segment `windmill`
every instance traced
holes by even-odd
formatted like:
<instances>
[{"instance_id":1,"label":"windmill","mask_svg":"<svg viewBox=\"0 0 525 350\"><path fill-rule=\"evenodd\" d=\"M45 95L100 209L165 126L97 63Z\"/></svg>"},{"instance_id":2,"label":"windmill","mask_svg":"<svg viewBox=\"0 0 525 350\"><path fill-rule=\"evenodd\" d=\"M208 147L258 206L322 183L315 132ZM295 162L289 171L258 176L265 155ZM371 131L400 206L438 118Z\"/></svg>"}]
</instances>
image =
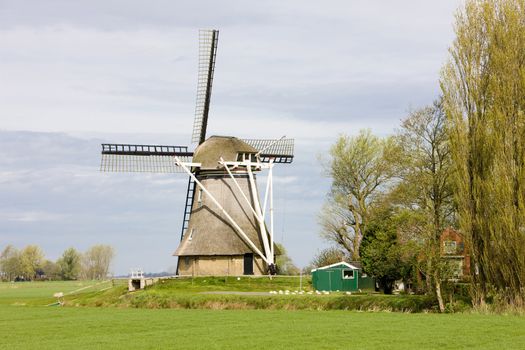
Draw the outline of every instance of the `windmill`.
<instances>
[{"instance_id":1,"label":"windmill","mask_svg":"<svg viewBox=\"0 0 525 350\"><path fill-rule=\"evenodd\" d=\"M199 57L197 95L192 141L198 145L193 152L186 146L142 145L122 144L102 144L101 171L132 172L183 173L189 175L180 241L174 255L179 257L177 271L178 275L258 275L275 273L275 248L273 224L273 166L279 163L285 164L293 162L293 139L241 139L229 136L212 136L206 139L206 134L218 39L219 30L199 30ZM256 173L268 171L263 203L260 198L256 181ZM269 227L265 222L269 215Z\"/></svg>"}]
</instances>

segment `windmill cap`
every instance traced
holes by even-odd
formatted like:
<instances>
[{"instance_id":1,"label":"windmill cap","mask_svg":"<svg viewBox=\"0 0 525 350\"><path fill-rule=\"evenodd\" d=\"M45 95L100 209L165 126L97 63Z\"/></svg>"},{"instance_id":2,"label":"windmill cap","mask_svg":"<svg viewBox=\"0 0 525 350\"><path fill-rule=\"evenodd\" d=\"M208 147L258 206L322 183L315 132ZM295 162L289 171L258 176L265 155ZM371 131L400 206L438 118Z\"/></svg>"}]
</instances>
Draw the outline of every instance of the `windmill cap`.
<instances>
[{"instance_id":1,"label":"windmill cap","mask_svg":"<svg viewBox=\"0 0 525 350\"><path fill-rule=\"evenodd\" d=\"M218 162L221 160L221 156L226 161L237 161L238 154L242 153L255 154L259 151L245 142L235 137L227 136L211 136L204 142L197 147L194 153L193 162L197 163L201 163L201 170L209 170L216 169L220 167Z\"/></svg>"}]
</instances>

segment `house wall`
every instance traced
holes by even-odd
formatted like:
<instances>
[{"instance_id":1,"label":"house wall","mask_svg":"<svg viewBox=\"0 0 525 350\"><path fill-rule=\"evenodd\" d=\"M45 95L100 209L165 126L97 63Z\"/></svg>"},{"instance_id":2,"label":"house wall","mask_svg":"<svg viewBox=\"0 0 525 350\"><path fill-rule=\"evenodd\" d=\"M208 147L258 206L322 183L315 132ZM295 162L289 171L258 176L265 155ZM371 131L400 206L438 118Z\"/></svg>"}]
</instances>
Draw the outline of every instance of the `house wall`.
<instances>
[{"instance_id":1,"label":"house wall","mask_svg":"<svg viewBox=\"0 0 525 350\"><path fill-rule=\"evenodd\" d=\"M244 274L244 256L239 255L237 256L181 256L179 263L179 275L184 276L239 276ZM254 275L265 275L267 270L266 265L260 257L254 257L253 269Z\"/></svg>"},{"instance_id":2,"label":"house wall","mask_svg":"<svg viewBox=\"0 0 525 350\"><path fill-rule=\"evenodd\" d=\"M470 257L469 253L468 248L463 237L460 233L455 230L451 228L446 228L443 232L440 237L441 256L452 261L456 261L460 260L462 265L462 271L464 277L470 275ZM456 242L456 250L453 252L447 252L445 248L446 241L451 241Z\"/></svg>"}]
</instances>

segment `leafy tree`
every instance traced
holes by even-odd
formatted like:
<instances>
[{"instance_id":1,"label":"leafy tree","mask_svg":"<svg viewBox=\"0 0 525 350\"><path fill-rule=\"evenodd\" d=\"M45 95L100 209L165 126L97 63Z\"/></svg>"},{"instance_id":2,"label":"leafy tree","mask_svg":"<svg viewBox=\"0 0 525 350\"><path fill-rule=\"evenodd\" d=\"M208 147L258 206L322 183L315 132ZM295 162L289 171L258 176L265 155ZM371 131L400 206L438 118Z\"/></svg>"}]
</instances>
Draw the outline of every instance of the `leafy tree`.
<instances>
[{"instance_id":1,"label":"leafy tree","mask_svg":"<svg viewBox=\"0 0 525 350\"><path fill-rule=\"evenodd\" d=\"M332 187L327 202L320 215L320 221L322 228L321 235L327 240L334 243L349 253L353 260L359 260L359 247L368 222L369 206L376 196L394 174L392 155L394 145L391 139L382 139L375 136L368 130L361 130L356 137L340 136L330 151L331 160L327 166L327 172L332 179Z\"/></svg>"},{"instance_id":2,"label":"leafy tree","mask_svg":"<svg viewBox=\"0 0 525 350\"><path fill-rule=\"evenodd\" d=\"M399 158L400 180L392 192L393 196L397 198L397 204L412 211L420 219L418 223L412 219L412 230L418 224L416 239L422 244L418 245L423 249L420 256L424 259L424 264L419 267L426 277L428 291L432 291L432 284L440 306L440 310L444 312L444 304L441 289L441 283L443 278L440 249L440 236L445 228L453 223L454 208L451 175L451 164L450 145L445 124L446 120L441 99L432 105L412 111L407 118L402 121L401 127L396 136L399 147Z\"/></svg>"},{"instance_id":3,"label":"leafy tree","mask_svg":"<svg viewBox=\"0 0 525 350\"><path fill-rule=\"evenodd\" d=\"M56 280L61 279L60 270L58 264L54 262L49 260L45 260L42 265L41 268L41 272L45 275L46 279L51 280Z\"/></svg>"},{"instance_id":4,"label":"leafy tree","mask_svg":"<svg viewBox=\"0 0 525 350\"><path fill-rule=\"evenodd\" d=\"M103 279L107 277L109 272L109 268L112 260L114 256L114 251L112 247L107 245L95 245L88 249L83 255L82 264L83 262L83 273L86 279Z\"/></svg>"},{"instance_id":5,"label":"leafy tree","mask_svg":"<svg viewBox=\"0 0 525 350\"><path fill-rule=\"evenodd\" d=\"M443 69L441 83L449 125L454 169L455 197L457 202L460 228L471 248L471 258L474 266L473 283L473 302L479 305L484 304L489 293L493 288L501 298L514 305L525 305L525 83L525 0L467 0L464 7L456 16L455 32L456 37L450 49L450 60Z\"/></svg>"},{"instance_id":6,"label":"leafy tree","mask_svg":"<svg viewBox=\"0 0 525 350\"><path fill-rule=\"evenodd\" d=\"M391 294L395 281L406 277L411 273L412 261L407 261L403 260L403 247L399 244L396 223L392 218L393 213L392 210L388 210L379 216L372 219L367 228L361 246L361 262L363 266L363 270L370 275L376 278L380 288L386 294Z\"/></svg>"},{"instance_id":7,"label":"leafy tree","mask_svg":"<svg viewBox=\"0 0 525 350\"><path fill-rule=\"evenodd\" d=\"M44 261L44 254L41 249L41 248L35 245L28 245L21 251L20 256L20 271L22 276L27 279L31 280L35 278L39 269L41 269L42 265Z\"/></svg>"},{"instance_id":8,"label":"leafy tree","mask_svg":"<svg viewBox=\"0 0 525 350\"><path fill-rule=\"evenodd\" d=\"M349 261L348 253L346 253L338 247L331 247L324 249L317 253L310 265L314 268L322 267L343 261Z\"/></svg>"},{"instance_id":9,"label":"leafy tree","mask_svg":"<svg viewBox=\"0 0 525 350\"><path fill-rule=\"evenodd\" d=\"M63 253L61 257L57 260L57 264L59 269L59 273L62 279L67 280L75 280L79 277L81 270L81 255L76 249L72 248L67 248Z\"/></svg>"}]
</instances>

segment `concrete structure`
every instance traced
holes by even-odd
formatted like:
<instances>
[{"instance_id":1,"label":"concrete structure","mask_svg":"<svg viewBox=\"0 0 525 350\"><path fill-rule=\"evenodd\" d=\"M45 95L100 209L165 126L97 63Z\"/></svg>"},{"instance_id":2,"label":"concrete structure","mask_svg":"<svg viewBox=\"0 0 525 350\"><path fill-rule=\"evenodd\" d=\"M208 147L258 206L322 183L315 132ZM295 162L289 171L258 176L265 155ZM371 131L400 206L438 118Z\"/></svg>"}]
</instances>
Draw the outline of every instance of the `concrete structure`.
<instances>
[{"instance_id":1,"label":"concrete structure","mask_svg":"<svg viewBox=\"0 0 525 350\"><path fill-rule=\"evenodd\" d=\"M128 291L133 291L143 289L147 286L152 285L155 281L157 279L151 278L145 278L142 269L136 269L138 270L133 270L131 271L131 275L128 281Z\"/></svg>"},{"instance_id":2,"label":"concrete structure","mask_svg":"<svg viewBox=\"0 0 525 350\"><path fill-rule=\"evenodd\" d=\"M371 290L375 290L375 280L363 273L361 269L355 266L345 262L340 262L312 270L312 281L314 289L320 291L350 291Z\"/></svg>"}]
</instances>

